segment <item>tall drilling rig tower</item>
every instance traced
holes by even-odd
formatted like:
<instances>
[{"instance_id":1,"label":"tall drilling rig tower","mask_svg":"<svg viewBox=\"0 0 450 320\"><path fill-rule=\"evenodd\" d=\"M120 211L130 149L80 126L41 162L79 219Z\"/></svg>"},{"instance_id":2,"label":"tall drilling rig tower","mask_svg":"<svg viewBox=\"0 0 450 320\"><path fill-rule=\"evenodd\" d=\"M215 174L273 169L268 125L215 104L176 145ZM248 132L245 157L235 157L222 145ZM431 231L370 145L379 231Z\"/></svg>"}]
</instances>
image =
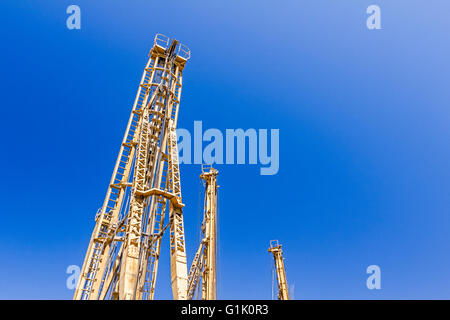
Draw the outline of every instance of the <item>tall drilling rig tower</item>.
<instances>
[{"instance_id":1,"label":"tall drilling rig tower","mask_svg":"<svg viewBox=\"0 0 450 320\"><path fill-rule=\"evenodd\" d=\"M268 251L273 254L274 262L276 271L278 286L278 300L289 300L288 286L287 285L286 274L282 252L282 246L278 242L278 240L272 240L269 247Z\"/></svg>"},{"instance_id":2,"label":"tall drilling rig tower","mask_svg":"<svg viewBox=\"0 0 450 320\"><path fill-rule=\"evenodd\" d=\"M188 299L193 299L195 293L198 287L201 287L201 300L217 300L217 188L218 190L217 179L218 171L210 166L208 171L202 166L202 173L199 177L204 180L205 190L204 211L203 216L202 231L203 237L195 256L188 275Z\"/></svg>"},{"instance_id":3,"label":"tall drilling rig tower","mask_svg":"<svg viewBox=\"0 0 450 320\"><path fill-rule=\"evenodd\" d=\"M187 299L188 280L183 221L183 206L181 192L176 131L182 85L182 75L185 64L190 57L189 49L177 41L158 34L155 38L138 90L103 205L96 215L96 222L86 254L73 299L154 299L162 235L169 229L170 239L171 282L174 299Z\"/></svg>"}]
</instances>

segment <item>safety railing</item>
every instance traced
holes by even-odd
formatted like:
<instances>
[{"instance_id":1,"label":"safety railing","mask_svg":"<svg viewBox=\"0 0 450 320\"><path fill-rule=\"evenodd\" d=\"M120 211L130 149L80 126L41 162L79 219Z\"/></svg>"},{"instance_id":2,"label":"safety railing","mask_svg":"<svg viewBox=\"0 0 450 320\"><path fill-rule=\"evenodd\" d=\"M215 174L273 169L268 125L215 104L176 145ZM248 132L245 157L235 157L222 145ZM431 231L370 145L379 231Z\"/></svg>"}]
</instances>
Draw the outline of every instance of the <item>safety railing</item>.
<instances>
[{"instance_id":1,"label":"safety railing","mask_svg":"<svg viewBox=\"0 0 450 320\"><path fill-rule=\"evenodd\" d=\"M155 37L154 41L154 45L156 45L165 49L169 47L171 39L168 37L162 34L157 34ZM180 57L186 60L190 59L190 51L188 47L180 43L177 46L176 50L176 54Z\"/></svg>"}]
</instances>

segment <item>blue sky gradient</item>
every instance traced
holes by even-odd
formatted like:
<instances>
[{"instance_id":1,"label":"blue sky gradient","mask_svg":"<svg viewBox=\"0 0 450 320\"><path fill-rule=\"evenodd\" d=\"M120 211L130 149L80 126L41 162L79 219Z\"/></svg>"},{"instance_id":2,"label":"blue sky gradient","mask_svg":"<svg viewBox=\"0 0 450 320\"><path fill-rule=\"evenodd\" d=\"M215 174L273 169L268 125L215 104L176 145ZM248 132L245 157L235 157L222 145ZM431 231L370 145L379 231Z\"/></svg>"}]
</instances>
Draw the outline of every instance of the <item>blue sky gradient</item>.
<instances>
[{"instance_id":1,"label":"blue sky gradient","mask_svg":"<svg viewBox=\"0 0 450 320\"><path fill-rule=\"evenodd\" d=\"M177 38L191 49L192 57L185 68L179 127L192 130L194 120L202 120L204 129L251 128L280 128L280 171L274 176L259 176L259 165L219 165L219 251L219 299L271 299L271 261L267 250L270 239L278 239L284 245L288 282L295 285L295 299L450 299L450 150L450 86L449 3L445 1L322 0L284 1L174 1L122 0L30 1L4 0L0 2L2 48L0 53L2 73L0 96L2 111L0 131L4 141L1 159L0 210L3 228L0 234L0 299L71 299L74 291L66 289L66 267L82 262L94 224L95 211L102 204L135 94L155 33ZM200 165L181 165L188 261L190 265L199 240ZM156 298L171 299L167 236L163 243ZM366 29L366 8L373 3L381 7L382 30ZM66 29L66 8L71 4L81 6L82 30ZM381 266L381 290L366 289L366 267L373 264Z\"/></svg>"}]
</instances>

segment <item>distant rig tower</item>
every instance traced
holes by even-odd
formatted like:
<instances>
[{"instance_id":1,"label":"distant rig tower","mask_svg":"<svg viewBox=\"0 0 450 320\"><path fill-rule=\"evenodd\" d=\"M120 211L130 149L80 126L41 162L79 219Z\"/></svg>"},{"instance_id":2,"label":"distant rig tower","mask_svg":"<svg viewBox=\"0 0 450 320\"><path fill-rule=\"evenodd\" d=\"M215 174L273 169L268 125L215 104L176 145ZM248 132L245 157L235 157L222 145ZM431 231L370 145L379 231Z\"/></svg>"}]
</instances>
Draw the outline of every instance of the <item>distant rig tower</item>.
<instances>
[{"instance_id":1,"label":"distant rig tower","mask_svg":"<svg viewBox=\"0 0 450 320\"><path fill-rule=\"evenodd\" d=\"M202 166L202 173L199 177L204 180L205 188L205 194L202 230L203 237L190 269L188 277L188 299L193 299L197 288L201 286L201 300L217 300L217 188L218 190L217 180L218 170L211 167Z\"/></svg>"},{"instance_id":2,"label":"distant rig tower","mask_svg":"<svg viewBox=\"0 0 450 320\"><path fill-rule=\"evenodd\" d=\"M87 251L73 299L91 300L98 299L154 299L160 251L161 239L167 228L170 232L171 281L174 299L188 299L188 281L183 220L183 206L181 192L176 131L182 85L182 74L185 64L190 57L189 49L177 41L158 34L155 38L141 81L102 208L98 212L95 219L96 223Z\"/></svg>"},{"instance_id":3,"label":"distant rig tower","mask_svg":"<svg viewBox=\"0 0 450 320\"><path fill-rule=\"evenodd\" d=\"M273 254L274 262L276 271L278 286L278 300L290 300L286 278L286 274L282 252L282 246L278 242L278 240L272 240L269 247L268 251Z\"/></svg>"}]
</instances>

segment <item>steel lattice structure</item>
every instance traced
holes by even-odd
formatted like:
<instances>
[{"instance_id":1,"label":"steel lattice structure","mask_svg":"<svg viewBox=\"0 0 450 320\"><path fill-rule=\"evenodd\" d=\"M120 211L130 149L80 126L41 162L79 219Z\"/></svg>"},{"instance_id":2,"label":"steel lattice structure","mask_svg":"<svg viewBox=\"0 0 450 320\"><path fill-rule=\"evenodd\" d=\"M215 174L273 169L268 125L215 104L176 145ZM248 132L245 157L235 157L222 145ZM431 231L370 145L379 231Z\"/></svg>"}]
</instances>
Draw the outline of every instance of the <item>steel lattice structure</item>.
<instances>
[{"instance_id":1,"label":"steel lattice structure","mask_svg":"<svg viewBox=\"0 0 450 320\"><path fill-rule=\"evenodd\" d=\"M190 50L176 40L172 40L162 35L157 35L143 74L103 205L96 215L96 224L87 251L73 299L153 299L158 268L161 240L166 228L170 231L171 280L174 299L187 299L188 280L183 221L183 206L181 192L176 131L182 85L182 74L185 64L190 57Z\"/></svg>"},{"instance_id":2,"label":"steel lattice structure","mask_svg":"<svg viewBox=\"0 0 450 320\"><path fill-rule=\"evenodd\" d=\"M217 188L218 190L217 180L218 170L210 167L208 172L202 166L202 173L199 177L204 180L205 188L205 194L202 230L203 237L190 269L188 277L188 299L193 299L194 295L199 285L201 286L201 296L202 300L217 300L217 209Z\"/></svg>"},{"instance_id":3,"label":"steel lattice structure","mask_svg":"<svg viewBox=\"0 0 450 320\"><path fill-rule=\"evenodd\" d=\"M269 247L268 251L273 254L274 262L276 271L278 287L278 300L290 300L287 283L284 263L284 259L282 253L282 246L278 242L278 240L272 240Z\"/></svg>"}]
</instances>

